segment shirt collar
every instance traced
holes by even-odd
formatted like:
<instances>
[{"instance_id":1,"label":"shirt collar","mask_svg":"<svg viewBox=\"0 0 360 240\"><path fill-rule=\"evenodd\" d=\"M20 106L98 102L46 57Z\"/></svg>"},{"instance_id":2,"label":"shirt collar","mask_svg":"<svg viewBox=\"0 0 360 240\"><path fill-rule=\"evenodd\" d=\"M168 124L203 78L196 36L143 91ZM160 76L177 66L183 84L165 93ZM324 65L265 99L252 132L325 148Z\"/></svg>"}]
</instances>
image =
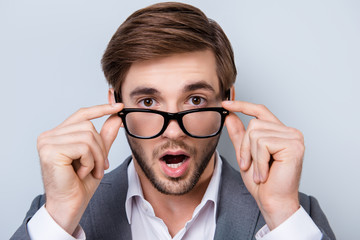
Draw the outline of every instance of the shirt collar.
<instances>
[{"instance_id":1,"label":"shirt collar","mask_svg":"<svg viewBox=\"0 0 360 240\"><path fill-rule=\"evenodd\" d=\"M143 199L144 198L139 178L134 166L133 160L133 158L127 168L128 182L128 187L125 205L126 214L128 219L129 224L131 224L131 216L133 204L133 200L134 200L136 196L138 196Z\"/></svg>"},{"instance_id":2,"label":"shirt collar","mask_svg":"<svg viewBox=\"0 0 360 240\"><path fill-rule=\"evenodd\" d=\"M126 213L129 224L131 224L132 214L133 201L135 200L135 197L139 197L145 201L139 178L134 166L133 159L128 166L127 172L128 174L128 187L126 199L125 206ZM205 193L199 206L197 207L203 206L209 201L214 202L215 210L214 214L216 214L219 188L221 175L222 165L222 161L220 155L216 150L215 155L215 165L213 173L207 189Z\"/></svg>"}]
</instances>

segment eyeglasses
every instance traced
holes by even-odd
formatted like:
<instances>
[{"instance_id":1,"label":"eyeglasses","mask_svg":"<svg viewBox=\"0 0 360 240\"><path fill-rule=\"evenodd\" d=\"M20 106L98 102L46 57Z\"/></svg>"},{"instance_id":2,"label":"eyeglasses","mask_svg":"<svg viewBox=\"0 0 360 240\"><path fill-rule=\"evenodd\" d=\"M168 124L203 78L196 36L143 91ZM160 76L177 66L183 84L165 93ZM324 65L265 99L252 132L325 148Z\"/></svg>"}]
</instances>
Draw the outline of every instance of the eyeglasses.
<instances>
[{"instance_id":1,"label":"eyeglasses","mask_svg":"<svg viewBox=\"0 0 360 240\"><path fill-rule=\"evenodd\" d=\"M200 108L188 110L176 113L170 113L151 109L131 108L126 108L117 113L122 119L126 132L133 137L143 139L151 139L160 136L166 129L171 119L172 120L176 120L183 132L189 136L196 138L209 138L218 135L221 131L226 117L229 113L229 111L220 107L214 107L210 108Z\"/></svg>"}]
</instances>

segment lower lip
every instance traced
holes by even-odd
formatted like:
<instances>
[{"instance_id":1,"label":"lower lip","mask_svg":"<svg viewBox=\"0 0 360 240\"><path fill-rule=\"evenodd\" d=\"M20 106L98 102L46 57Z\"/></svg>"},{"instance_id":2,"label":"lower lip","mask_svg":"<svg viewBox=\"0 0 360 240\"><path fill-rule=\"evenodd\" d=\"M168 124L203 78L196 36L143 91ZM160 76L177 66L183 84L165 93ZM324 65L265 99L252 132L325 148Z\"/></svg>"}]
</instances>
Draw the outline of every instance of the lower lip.
<instances>
[{"instance_id":1,"label":"lower lip","mask_svg":"<svg viewBox=\"0 0 360 240\"><path fill-rule=\"evenodd\" d=\"M172 178L178 178L182 176L186 173L190 163L189 158L188 158L184 160L180 166L176 168L172 168L167 165L165 161L160 160L161 167L163 172L168 176Z\"/></svg>"}]
</instances>

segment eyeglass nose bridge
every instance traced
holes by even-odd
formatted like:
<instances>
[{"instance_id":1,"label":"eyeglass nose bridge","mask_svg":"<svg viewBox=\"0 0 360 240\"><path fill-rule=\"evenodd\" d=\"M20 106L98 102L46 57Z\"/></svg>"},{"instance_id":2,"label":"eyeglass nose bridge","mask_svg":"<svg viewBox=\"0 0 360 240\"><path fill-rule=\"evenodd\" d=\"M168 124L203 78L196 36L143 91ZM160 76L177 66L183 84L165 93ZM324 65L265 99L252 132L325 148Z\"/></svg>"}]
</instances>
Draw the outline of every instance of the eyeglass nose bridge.
<instances>
[{"instance_id":1,"label":"eyeglass nose bridge","mask_svg":"<svg viewBox=\"0 0 360 240\"><path fill-rule=\"evenodd\" d=\"M164 118L164 123L163 128L159 134L160 135L164 133L168 127L169 124L171 120L176 120L176 121L180 128L185 134L189 135L189 134L185 128L182 121L182 117L184 116L184 113L179 112L175 113L164 112L163 116Z\"/></svg>"}]
</instances>

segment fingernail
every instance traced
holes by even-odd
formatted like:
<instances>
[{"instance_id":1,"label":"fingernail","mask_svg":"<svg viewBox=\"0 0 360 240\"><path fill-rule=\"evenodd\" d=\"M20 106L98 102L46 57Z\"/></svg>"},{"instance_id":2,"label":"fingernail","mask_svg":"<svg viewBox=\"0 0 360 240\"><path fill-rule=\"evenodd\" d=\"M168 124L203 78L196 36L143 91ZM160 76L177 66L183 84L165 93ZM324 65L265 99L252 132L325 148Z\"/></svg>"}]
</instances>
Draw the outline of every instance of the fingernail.
<instances>
[{"instance_id":1,"label":"fingernail","mask_svg":"<svg viewBox=\"0 0 360 240\"><path fill-rule=\"evenodd\" d=\"M223 104L228 105L232 104L234 102L232 101L223 101Z\"/></svg>"},{"instance_id":2,"label":"fingernail","mask_svg":"<svg viewBox=\"0 0 360 240\"><path fill-rule=\"evenodd\" d=\"M248 161L252 158L250 157L248 152L242 149L240 152L240 157L242 164L244 164L245 167L246 161L247 159Z\"/></svg>"},{"instance_id":3,"label":"fingernail","mask_svg":"<svg viewBox=\"0 0 360 240\"><path fill-rule=\"evenodd\" d=\"M115 108L117 108L123 104L121 103L112 103L111 106Z\"/></svg>"},{"instance_id":4,"label":"fingernail","mask_svg":"<svg viewBox=\"0 0 360 240\"><path fill-rule=\"evenodd\" d=\"M100 181L104 175L104 172L100 170L97 175L97 177Z\"/></svg>"},{"instance_id":5,"label":"fingernail","mask_svg":"<svg viewBox=\"0 0 360 240\"><path fill-rule=\"evenodd\" d=\"M264 176L263 178L262 174L259 174L259 182L263 183L264 181Z\"/></svg>"},{"instance_id":6,"label":"fingernail","mask_svg":"<svg viewBox=\"0 0 360 240\"><path fill-rule=\"evenodd\" d=\"M254 172L253 177L254 182L257 183L257 172Z\"/></svg>"},{"instance_id":7,"label":"fingernail","mask_svg":"<svg viewBox=\"0 0 360 240\"><path fill-rule=\"evenodd\" d=\"M243 170L245 167L245 162L243 158L240 158L240 166Z\"/></svg>"},{"instance_id":8,"label":"fingernail","mask_svg":"<svg viewBox=\"0 0 360 240\"><path fill-rule=\"evenodd\" d=\"M109 161L107 157L106 159L106 167L108 170L109 166Z\"/></svg>"}]
</instances>

